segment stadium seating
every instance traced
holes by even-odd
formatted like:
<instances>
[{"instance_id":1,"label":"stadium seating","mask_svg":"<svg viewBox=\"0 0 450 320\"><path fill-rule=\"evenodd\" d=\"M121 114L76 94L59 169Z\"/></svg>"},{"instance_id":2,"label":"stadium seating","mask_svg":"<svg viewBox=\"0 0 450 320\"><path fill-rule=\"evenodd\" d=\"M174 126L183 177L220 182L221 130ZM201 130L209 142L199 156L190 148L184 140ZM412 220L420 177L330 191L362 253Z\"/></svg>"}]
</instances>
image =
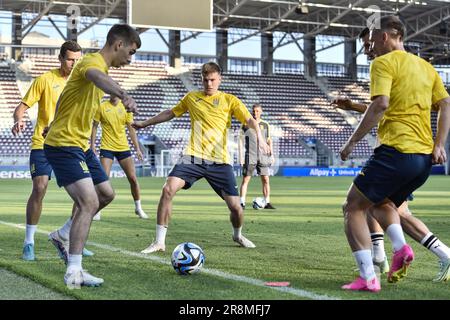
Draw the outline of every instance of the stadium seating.
<instances>
[{"instance_id":1,"label":"stadium seating","mask_svg":"<svg viewBox=\"0 0 450 320\"><path fill-rule=\"evenodd\" d=\"M343 115L330 106L330 99L337 95L346 95L356 102L370 103L368 81L357 81L343 77L327 77L325 82L330 94L326 96L319 87L300 74L250 75L224 73L221 90L237 95L249 108L257 102L263 106L264 113L263 118L271 124L275 148L280 157L289 158L311 158L311 150L308 141L319 141L336 154L353 131L353 127L348 122ZM139 107L139 114L135 116L135 120L143 120L175 105L188 91L179 77L169 74L166 69L167 65L159 62L135 61L130 66L110 69L110 75L133 96ZM0 154L28 155L32 126L28 118L27 128L21 137L13 138L10 132L12 124L12 112L21 99L15 75L10 66L0 66L0 137L1 145ZM181 153L187 142L190 132L190 119L185 115L169 122L139 130L139 136L156 135L175 154ZM26 57L30 63L29 74L35 77L60 65L56 56L32 55ZM354 158L366 158L373 152L366 139L357 144L353 154ZM201 88L201 78L199 69L195 68L191 70L191 81L196 87ZM233 120L231 134L232 143L237 142L240 124ZM432 117L432 125L436 127L436 113ZM100 129L95 143L99 143ZM376 136L375 128L371 133Z\"/></svg>"},{"instance_id":2,"label":"stadium seating","mask_svg":"<svg viewBox=\"0 0 450 320\"><path fill-rule=\"evenodd\" d=\"M0 146L1 144L0 154L8 156L16 156L28 155L29 151L30 138L32 134L33 127L27 116L25 116L26 128L21 136L17 137L14 137L11 132L11 128L13 124L13 111L20 101L21 97L17 83L15 74L9 66L0 66Z\"/></svg>"},{"instance_id":3,"label":"stadium seating","mask_svg":"<svg viewBox=\"0 0 450 320\"><path fill-rule=\"evenodd\" d=\"M314 138L319 140L333 152L337 153L353 130L346 120L330 106L329 100L322 92L319 87L312 82L307 80L303 75L284 74L270 75L243 75L226 73L223 78L222 89L239 97L249 106L257 102L262 104L264 112L264 118L276 128L281 129L279 152L281 156L304 156L309 153L297 140L302 139ZM366 141L362 141L356 148L353 155L357 157L366 157L373 151ZM200 74L199 70L193 70L193 82L200 86Z\"/></svg>"}]
</instances>

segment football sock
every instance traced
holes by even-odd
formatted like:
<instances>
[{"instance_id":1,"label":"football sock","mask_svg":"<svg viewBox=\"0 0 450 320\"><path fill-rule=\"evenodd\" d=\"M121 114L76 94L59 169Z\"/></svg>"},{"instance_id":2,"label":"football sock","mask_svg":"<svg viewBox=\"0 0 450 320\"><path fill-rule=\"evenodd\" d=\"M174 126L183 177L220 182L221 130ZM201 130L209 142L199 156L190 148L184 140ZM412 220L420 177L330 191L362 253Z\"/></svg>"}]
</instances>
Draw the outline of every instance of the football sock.
<instances>
[{"instance_id":1,"label":"football sock","mask_svg":"<svg viewBox=\"0 0 450 320\"><path fill-rule=\"evenodd\" d=\"M34 244L34 235L36 231L37 227L37 225L32 225L26 224L26 231L24 243L27 244Z\"/></svg>"},{"instance_id":2,"label":"football sock","mask_svg":"<svg viewBox=\"0 0 450 320\"><path fill-rule=\"evenodd\" d=\"M72 219L70 217L65 223L58 231L60 237L64 240L68 240L70 236L70 231L72 223Z\"/></svg>"},{"instance_id":3,"label":"football sock","mask_svg":"<svg viewBox=\"0 0 450 320\"><path fill-rule=\"evenodd\" d=\"M264 198L265 202L265 204L270 203L270 196Z\"/></svg>"},{"instance_id":4,"label":"football sock","mask_svg":"<svg viewBox=\"0 0 450 320\"><path fill-rule=\"evenodd\" d=\"M245 197L241 197L240 199L240 203L244 205L245 205L246 201L245 202Z\"/></svg>"},{"instance_id":5,"label":"football sock","mask_svg":"<svg viewBox=\"0 0 450 320\"><path fill-rule=\"evenodd\" d=\"M142 210L141 205L141 200L137 200L133 202L135 202L135 209L138 210Z\"/></svg>"},{"instance_id":6,"label":"football sock","mask_svg":"<svg viewBox=\"0 0 450 320\"><path fill-rule=\"evenodd\" d=\"M384 239L384 234L382 233L371 233L372 249L372 256L373 260L377 262L381 262L384 261L386 254L385 256Z\"/></svg>"},{"instance_id":7,"label":"football sock","mask_svg":"<svg viewBox=\"0 0 450 320\"><path fill-rule=\"evenodd\" d=\"M441 261L444 261L450 258L450 249L444 244L434 235L430 232L422 239L420 243L440 258Z\"/></svg>"},{"instance_id":8,"label":"football sock","mask_svg":"<svg viewBox=\"0 0 450 320\"><path fill-rule=\"evenodd\" d=\"M233 229L234 235L233 233L234 238L240 238L241 236L242 227L238 227L240 228L233 228Z\"/></svg>"},{"instance_id":9,"label":"football sock","mask_svg":"<svg viewBox=\"0 0 450 320\"><path fill-rule=\"evenodd\" d=\"M82 268L82 254L68 254L68 263L67 270L81 270Z\"/></svg>"},{"instance_id":10,"label":"football sock","mask_svg":"<svg viewBox=\"0 0 450 320\"><path fill-rule=\"evenodd\" d=\"M368 250L360 250L353 252L353 255L360 271L360 275L363 279L368 280L372 279L376 276L372 260L371 250L367 249Z\"/></svg>"},{"instance_id":11,"label":"football sock","mask_svg":"<svg viewBox=\"0 0 450 320\"><path fill-rule=\"evenodd\" d=\"M156 227L156 242L160 244L165 244L165 240L167 231L167 226L157 224Z\"/></svg>"},{"instance_id":12,"label":"football sock","mask_svg":"<svg viewBox=\"0 0 450 320\"><path fill-rule=\"evenodd\" d=\"M394 251L395 252L401 249L406 243L402 229L400 224L392 224L387 227L386 232L389 237L391 240Z\"/></svg>"}]
</instances>

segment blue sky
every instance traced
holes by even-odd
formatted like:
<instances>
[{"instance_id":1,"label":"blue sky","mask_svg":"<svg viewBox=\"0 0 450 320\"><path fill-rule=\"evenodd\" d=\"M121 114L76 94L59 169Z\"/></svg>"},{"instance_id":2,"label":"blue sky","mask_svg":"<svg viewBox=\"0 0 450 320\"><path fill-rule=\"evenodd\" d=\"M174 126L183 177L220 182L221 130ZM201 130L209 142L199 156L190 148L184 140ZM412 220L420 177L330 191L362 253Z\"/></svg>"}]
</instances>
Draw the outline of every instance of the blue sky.
<instances>
[{"instance_id":1,"label":"blue sky","mask_svg":"<svg viewBox=\"0 0 450 320\"><path fill-rule=\"evenodd\" d=\"M202 33L196 37L182 43L181 48L182 54L192 54L215 55L215 33ZM259 35L237 43L229 47L229 56L255 58L260 58L261 54L260 41ZM141 35L142 43L141 50L147 51L168 52L168 48L154 29L151 29ZM110 26L118 21L111 19L104 19L100 24L93 27L80 36L81 39L98 40L103 43ZM344 63L344 46L340 45L327 50L317 53L317 62ZM274 53L274 59L293 60L303 60L302 54L295 44L290 44L276 50ZM44 18L33 27L33 31L37 31L56 38L61 38L48 19ZM11 15L7 12L0 12L0 33L5 36L11 36ZM66 17L62 16L51 17L58 22L61 30L65 33L65 21ZM366 64L367 60L364 56L360 55L357 60L358 64ZM321 39L316 42L316 49L321 48L321 44L326 40ZM162 34L167 38L168 30L161 30ZM357 48L359 50L359 42Z\"/></svg>"}]
</instances>

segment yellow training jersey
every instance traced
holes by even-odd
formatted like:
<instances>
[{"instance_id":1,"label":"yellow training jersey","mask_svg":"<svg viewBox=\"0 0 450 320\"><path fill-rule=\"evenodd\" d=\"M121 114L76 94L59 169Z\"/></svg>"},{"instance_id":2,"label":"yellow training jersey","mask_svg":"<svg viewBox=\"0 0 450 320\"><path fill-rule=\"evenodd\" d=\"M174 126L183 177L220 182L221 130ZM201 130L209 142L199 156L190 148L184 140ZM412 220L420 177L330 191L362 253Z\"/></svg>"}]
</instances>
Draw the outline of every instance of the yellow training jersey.
<instances>
[{"instance_id":1,"label":"yellow training jersey","mask_svg":"<svg viewBox=\"0 0 450 320\"><path fill-rule=\"evenodd\" d=\"M57 101L66 83L66 79L61 75L59 69L53 69L41 75L34 80L22 101L26 105L30 108L38 101L38 109L37 118L31 142L31 149L43 149L44 138L42 135L44 128L48 126L54 118Z\"/></svg>"},{"instance_id":2,"label":"yellow training jersey","mask_svg":"<svg viewBox=\"0 0 450 320\"><path fill-rule=\"evenodd\" d=\"M104 92L95 86L94 83L86 79L86 71L91 68L97 69L106 74L108 73L108 66L99 52L85 55L75 66L60 97L55 117L44 143L55 147L76 146L82 148L85 152L89 147L89 139L91 134L93 118L101 102Z\"/></svg>"},{"instance_id":3,"label":"yellow training jersey","mask_svg":"<svg viewBox=\"0 0 450 320\"><path fill-rule=\"evenodd\" d=\"M230 163L229 155L227 149L227 140L228 130L231 125L231 116L233 116L242 123L245 123L251 116L244 104L235 96L220 91L212 96L208 96L200 91L194 91L187 94L172 110L175 116L179 117L186 112L189 112L191 123L191 135L189 143L186 149L186 154L219 163Z\"/></svg>"},{"instance_id":4,"label":"yellow training jersey","mask_svg":"<svg viewBox=\"0 0 450 320\"><path fill-rule=\"evenodd\" d=\"M124 105L120 101L115 107L109 100L103 102L98 109L96 114L94 120L100 123L102 127L101 149L113 151L125 151L130 150L126 134L125 125L133 123L133 114L129 112L126 112Z\"/></svg>"},{"instance_id":5,"label":"yellow training jersey","mask_svg":"<svg viewBox=\"0 0 450 320\"><path fill-rule=\"evenodd\" d=\"M412 54L400 50L396 50L377 58L372 62L370 73L371 79L370 90L371 98L382 95L390 97L389 106L379 123L378 130L378 136L381 144L391 146L403 153L414 153L431 154L434 142L432 136L430 114L432 104L449 96L439 75L430 63Z\"/></svg>"}]
</instances>

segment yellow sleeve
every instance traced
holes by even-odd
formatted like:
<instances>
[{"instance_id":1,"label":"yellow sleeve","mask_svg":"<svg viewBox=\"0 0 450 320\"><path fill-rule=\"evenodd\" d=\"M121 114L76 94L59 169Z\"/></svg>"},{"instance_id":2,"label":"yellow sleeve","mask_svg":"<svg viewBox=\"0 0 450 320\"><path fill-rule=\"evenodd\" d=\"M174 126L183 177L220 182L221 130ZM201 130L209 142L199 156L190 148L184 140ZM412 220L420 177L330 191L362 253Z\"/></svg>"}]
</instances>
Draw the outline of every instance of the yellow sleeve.
<instances>
[{"instance_id":1,"label":"yellow sleeve","mask_svg":"<svg viewBox=\"0 0 450 320\"><path fill-rule=\"evenodd\" d=\"M86 74L87 70L92 69L97 69L103 73L105 73L104 67L101 63L100 61L91 58L84 61L81 61L82 65L80 67L80 72L85 80L86 78Z\"/></svg>"},{"instance_id":2,"label":"yellow sleeve","mask_svg":"<svg viewBox=\"0 0 450 320\"><path fill-rule=\"evenodd\" d=\"M94 121L98 122L100 123L102 118L101 116L101 112L103 108L103 104L101 104L97 109L97 110L94 116Z\"/></svg>"},{"instance_id":3,"label":"yellow sleeve","mask_svg":"<svg viewBox=\"0 0 450 320\"><path fill-rule=\"evenodd\" d=\"M449 95L443 83L442 79L435 69L435 81L433 86L432 99L432 103L434 104L445 98L447 98Z\"/></svg>"},{"instance_id":4,"label":"yellow sleeve","mask_svg":"<svg viewBox=\"0 0 450 320\"><path fill-rule=\"evenodd\" d=\"M244 104L238 98L233 96L231 101L232 115L239 121L243 124L246 124L247 120L252 116Z\"/></svg>"},{"instance_id":5,"label":"yellow sleeve","mask_svg":"<svg viewBox=\"0 0 450 320\"><path fill-rule=\"evenodd\" d=\"M186 95L186 96L182 98L178 104L173 108L172 107L172 112L174 113L176 117L179 117L183 115L188 110L186 100L188 95Z\"/></svg>"},{"instance_id":6,"label":"yellow sleeve","mask_svg":"<svg viewBox=\"0 0 450 320\"><path fill-rule=\"evenodd\" d=\"M370 95L371 99L377 96L385 96L390 97L390 93L393 79L392 70L389 66L386 61L377 59L372 62L370 69Z\"/></svg>"},{"instance_id":7,"label":"yellow sleeve","mask_svg":"<svg viewBox=\"0 0 450 320\"><path fill-rule=\"evenodd\" d=\"M133 113L131 112L127 112L126 120L126 124L130 124L133 123Z\"/></svg>"},{"instance_id":8,"label":"yellow sleeve","mask_svg":"<svg viewBox=\"0 0 450 320\"><path fill-rule=\"evenodd\" d=\"M40 76L34 80L23 99L21 101L29 107L31 107L37 102L41 99L41 96L45 88L45 79L41 76Z\"/></svg>"}]
</instances>

